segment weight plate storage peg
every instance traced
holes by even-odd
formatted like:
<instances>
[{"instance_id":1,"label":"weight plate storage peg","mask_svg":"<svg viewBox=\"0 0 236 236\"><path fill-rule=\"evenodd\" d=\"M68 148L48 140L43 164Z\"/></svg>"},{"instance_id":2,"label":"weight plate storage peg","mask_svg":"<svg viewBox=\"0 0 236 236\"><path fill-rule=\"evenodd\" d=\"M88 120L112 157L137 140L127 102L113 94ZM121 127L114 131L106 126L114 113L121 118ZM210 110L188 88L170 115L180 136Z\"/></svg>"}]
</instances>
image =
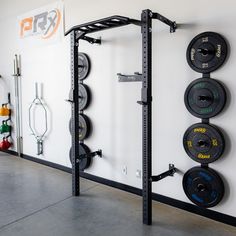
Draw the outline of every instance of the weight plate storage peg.
<instances>
[{"instance_id":1,"label":"weight plate storage peg","mask_svg":"<svg viewBox=\"0 0 236 236\"><path fill-rule=\"evenodd\" d=\"M188 47L186 55L189 66L194 70L201 73L209 73L216 70L217 69L223 64L227 56L227 44L225 40L220 34L213 32L205 32L200 34L193 38Z\"/></svg>"},{"instance_id":2,"label":"weight plate storage peg","mask_svg":"<svg viewBox=\"0 0 236 236\"><path fill-rule=\"evenodd\" d=\"M88 107L88 106L90 102L91 97L90 95L90 91L88 87L89 86L87 86L83 84L79 84L79 110L83 110Z\"/></svg>"},{"instance_id":3,"label":"weight plate storage peg","mask_svg":"<svg viewBox=\"0 0 236 236\"><path fill-rule=\"evenodd\" d=\"M193 81L187 88L185 92L184 99L185 105L189 112L193 115L199 118L210 118L215 116L221 112L225 106L227 97L226 96L226 92L224 87L221 83L214 79L206 78L201 78Z\"/></svg>"},{"instance_id":4,"label":"weight plate storage peg","mask_svg":"<svg viewBox=\"0 0 236 236\"><path fill-rule=\"evenodd\" d=\"M85 169L89 168L89 167L91 164L91 157L87 156L88 157L79 158L79 167L80 171L84 171ZM80 145L79 143L79 156L83 155L87 155L90 154L90 150L89 149L85 144L81 143ZM72 164L72 147L70 150L69 156L70 154L70 161Z\"/></svg>"},{"instance_id":5,"label":"weight plate storage peg","mask_svg":"<svg viewBox=\"0 0 236 236\"><path fill-rule=\"evenodd\" d=\"M79 53L78 58L78 72L79 80L84 80L88 75L90 71L90 61L88 55L84 53Z\"/></svg>"},{"instance_id":6,"label":"weight plate storage peg","mask_svg":"<svg viewBox=\"0 0 236 236\"><path fill-rule=\"evenodd\" d=\"M215 206L221 201L224 195L224 184L221 178L218 174L217 172L210 168L194 167L193 167L185 173L183 179L183 183L182 181L184 191L187 196L192 202L201 207L208 208Z\"/></svg>"},{"instance_id":7,"label":"weight plate storage peg","mask_svg":"<svg viewBox=\"0 0 236 236\"><path fill-rule=\"evenodd\" d=\"M224 137L220 130L215 126L201 123L197 123L199 124L195 124L188 128L184 135L183 140L183 142L184 148L189 157L193 159L193 160L202 164L206 164L211 163L215 161L220 158L224 151L225 145Z\"/></svg>"}]
</instances>

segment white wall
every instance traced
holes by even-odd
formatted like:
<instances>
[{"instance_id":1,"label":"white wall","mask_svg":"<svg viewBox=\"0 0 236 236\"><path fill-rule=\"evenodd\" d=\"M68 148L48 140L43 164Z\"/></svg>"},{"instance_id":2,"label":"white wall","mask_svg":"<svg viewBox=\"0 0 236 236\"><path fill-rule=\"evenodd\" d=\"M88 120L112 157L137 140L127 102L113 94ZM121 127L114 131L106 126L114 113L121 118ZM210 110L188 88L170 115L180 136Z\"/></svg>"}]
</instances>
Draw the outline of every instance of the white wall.
<instances>
[{"instance_id":1,"label":"white wall","mask_svg":"<svg viewBox=\"0 0 236 236\"><path fill-rule=\"evenodd\" d=\"M158 22L154 22L153 27L153 162L153 174L158 174L167 169L169 163L174 163L179 170L183 173L197 164L186 155L182 145L182 137L186 129L192 124L200 121L189 114L184 106L183 95L188 84L193 80L202 76L191 70L186 61L185 55L188 44L195 35L204 31L215 31L225 36L230 44L230 58L224 66L212 74L212 77L221 80L230 90L230 98L226 110L210 121L224 130L227 135L226 151L224 157L209 166L221 173L226 185L226 195L223 201L212 209L229 215L236 216L236 181L234 170L236 164L234 143L236 136L234 117L236 108L235 97L236 86L234 61L236 57L234 43L236 39L236 32L233 25L236 20L235 9L236 5L233 0L208 2L204 1L180 0L175 3L171 0L159 1L151 0L143 1L139 0L133 1L129 0L111 1L106 0L94 1L89 0L85 1L65 0L65 24L67 30L74 25L116 14L127 16L133 18L140 19L141 10L149 8L162 14L182 24L175 34L169 34L169 28ZM103 38L102 46L91 45L86 42L81 43L81 51L85 52L90 56L92 64L92 70L85 83L90 86L93 96L92 103L85 113L89 116L93 124L93 134L85 143L93 150L102 149L104 154L103 159L95 158L92 167L86 171L92 174L137 187L141 187L141 180L135 177L136 169L141 169L142 158L141 153L141 106L135 102L140 99L141 91L141 83L118 83L117 72L132 74L135 70L141 72L141 38L140 29L134 25L94 34ZM70 105L64 101L68 96L70 85L70 46L69 37L65 38L61 43L43 48L33 48L29 50L19 51L16 38L16 17L30 10L44 5L54 1L39 0L36 2L24 0L20 1L5 0L0 3L1 12L0 21L0 27L2 34L0 40L0 74L4 77L0 82L0 87L13 92L11 75L13 54L20 52L22 56L23 121L24 147L24 153L29 155L36 156L36 144L28 129L28 107L34 96L34 81L44 82L44 97L51 111L51 131L45 143L45 153L40 158L70 167L68 153L71 143L68 127L68 122L70 115ZM189 202L182 189L182 174L178 174L173 178L168 178L152 186L154 192L184 201ZM127 175L122 174L122 169L125 164L128 170Z\"/></svg>"}]
</instances>

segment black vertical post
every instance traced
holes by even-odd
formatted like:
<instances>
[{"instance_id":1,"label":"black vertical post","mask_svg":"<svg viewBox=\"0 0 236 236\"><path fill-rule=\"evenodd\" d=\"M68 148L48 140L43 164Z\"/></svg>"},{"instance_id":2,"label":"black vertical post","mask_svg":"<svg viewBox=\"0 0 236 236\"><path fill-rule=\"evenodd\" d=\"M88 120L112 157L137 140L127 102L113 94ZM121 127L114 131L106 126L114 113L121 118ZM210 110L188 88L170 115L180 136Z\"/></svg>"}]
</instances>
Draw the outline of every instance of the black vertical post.
<instances>
[{"instance_id":1,"label":"black vertical post","mask_svg":"<svg viewBox=\"0 0 236 236\"><path fill-rule=\"evenodd\" d=\"M79 82L78 75L78 43L76 37L76 32L72 31L70 35L71 35L71 87L73 96L73 100L71 108L72 127L72 192L73 196L78 196L80 193L80 188L79 169L79 134L78 136L79 130L79 89L78 80Z\"/></svg>"},{"instance_id":2,"label":"black vertical post","mask_svg":"<svg viewBox=\"0 0 236 236\"><path fill-rule=\"evenodd\" d=\"M144 10L141 17L142 25L142 59L143 57L142 66L142 74L143 78L142 83L142 100L143 104L142 113L142 117L143 137L142 135L143 143L143 223L148 225L152 224L152 184L151 180L152 162L152 12L149 10Z\"/></svg>"}]
</instances>

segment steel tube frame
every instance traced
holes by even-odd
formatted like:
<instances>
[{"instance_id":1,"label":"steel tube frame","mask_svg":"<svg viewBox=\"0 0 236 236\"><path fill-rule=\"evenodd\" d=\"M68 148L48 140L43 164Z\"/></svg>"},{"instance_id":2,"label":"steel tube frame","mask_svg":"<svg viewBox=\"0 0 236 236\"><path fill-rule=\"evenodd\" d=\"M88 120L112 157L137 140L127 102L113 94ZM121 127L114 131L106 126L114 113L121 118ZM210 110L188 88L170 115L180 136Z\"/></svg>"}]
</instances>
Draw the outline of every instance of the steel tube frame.
<instances>
[{"instance_id":1,"label":"steel tube frame","mask_svg":"<svg viewBox=\"0 0 236 236\"><path fill-rule=\"evenodd\" d=\"M152 192L152 183L153 182L149 181L151 177L152 157L152 19L150 15L152 11L148 10L143 11L141 16L142 26L141 32L142 32L142 78L142 106L143 104L142 111L142 142L143 151L142 149L143 175L143 223L148 225L151 224L152 212L152 200L151 196Z\"/></svg>"},{"instance_id":2,"label":"steel tube frame","mask_svg":"<svg viewBox=\"0 0 236 236\"><path fill-rule=\"evenodd\" d=\"M157 19L170 26L170 32L175 32L176 27L176 23L168 19L157 13L153 13L148 9L142 11L141 20L142 21L132 20L129 23L141 26L142 40L142 82L141 101L137 103L142 104L142 146L143 182L143 223L148 225L152 224L152 19ZM71 86L73 93L72 103L72 181L73 196L78 196L80 193L79 168L79 135L75 135L79 133L79 103L78 96L79 98L78 75L78 53L79 40L82 39L89 41L91 43L99 43L102 41L85 36L86 33L77 31L77 29L82 26L77 26L68 31L66 34L70 33L71 37Z\"/></svg>"},{"instance_id":3,"label":"steel tube frame","mask_svg":"<svg viewBox=\"0 0 236 236\"><path fill-rule=\"evenodd\" d=\"M79 162L78 158L79 154L79 134L78 136L79 130L79 98L78 100L79 94L79 88L78 67L78 58L79 50L78 52L79 46L79 40L77 40L76 34L75 30L70 33L71 39L71 81L72 97L73 95L71 106L71 111L72 117L71 115L72 123L72 135L71 133L72 141L72 192L73 196L79 196L80 194L80 188L79 167Z\"/></svg>"}]
</instances>

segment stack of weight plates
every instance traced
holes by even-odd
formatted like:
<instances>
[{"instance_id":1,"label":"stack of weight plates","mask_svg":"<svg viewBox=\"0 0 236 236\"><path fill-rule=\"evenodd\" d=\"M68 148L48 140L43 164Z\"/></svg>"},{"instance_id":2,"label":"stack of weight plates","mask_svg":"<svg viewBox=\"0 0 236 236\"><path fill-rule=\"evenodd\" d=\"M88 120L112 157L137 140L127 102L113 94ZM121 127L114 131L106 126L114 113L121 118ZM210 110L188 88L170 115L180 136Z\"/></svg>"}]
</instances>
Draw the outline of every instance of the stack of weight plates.
<instances>
[{"instance_id":1,"label":"stack of weight plates","mask_svg":"<svg viewBox=\"0 0 236 236\"><path fill-rule=\"evenodd\" d=\"M227 56L227 44L223 37L217 33L211 32L204 32L193 38L188 47L186 56L189 66L196 71L202 73L202 78L197 79L190 83L185 92L184 98L185 106L192 115L201 119L200 123L194 124L187 129L183 138L183 145L186 152L191 159L201 164L201 166L194 167L187 171L183 178L183 188L188 198L198 206L207 208L215 206L221 201L224 195L224 184L218 173L209 167L209 164L219 159L223 154L225 146L225 142L224 137L221 131L217 126L210 124L209 119L219 114L224 109L226 102L226 92L224 86L217 80L210 78L210 73L220 67L224 62Z\"/></svg>"},{"instance_id":2,"label":"stack of weight plates","mask_svg":"<svg viewBox=\"0 0 236 236\"><path fill-rule=\"evenodd\" d=\"M89 118L84 113L85 109L89 106L91 99L91 95L89 87L85 84L84 85L84 80L86 79L89 74L90 70L90 61L88 55L84 53L79 53L78 63L79 89L79 142L79 153L80 159L79 167L81 171L85 170L87 168L91 165L91 159L89 156L85 156L90 153L90 149L84 144L84 140L89 137L89 136L91 132L91 123ZM72 119L70 119L69 126L70 133L72 133ZM70 160L72 163L72 147L70 150Z\"/></svg>"}]
</instances>

